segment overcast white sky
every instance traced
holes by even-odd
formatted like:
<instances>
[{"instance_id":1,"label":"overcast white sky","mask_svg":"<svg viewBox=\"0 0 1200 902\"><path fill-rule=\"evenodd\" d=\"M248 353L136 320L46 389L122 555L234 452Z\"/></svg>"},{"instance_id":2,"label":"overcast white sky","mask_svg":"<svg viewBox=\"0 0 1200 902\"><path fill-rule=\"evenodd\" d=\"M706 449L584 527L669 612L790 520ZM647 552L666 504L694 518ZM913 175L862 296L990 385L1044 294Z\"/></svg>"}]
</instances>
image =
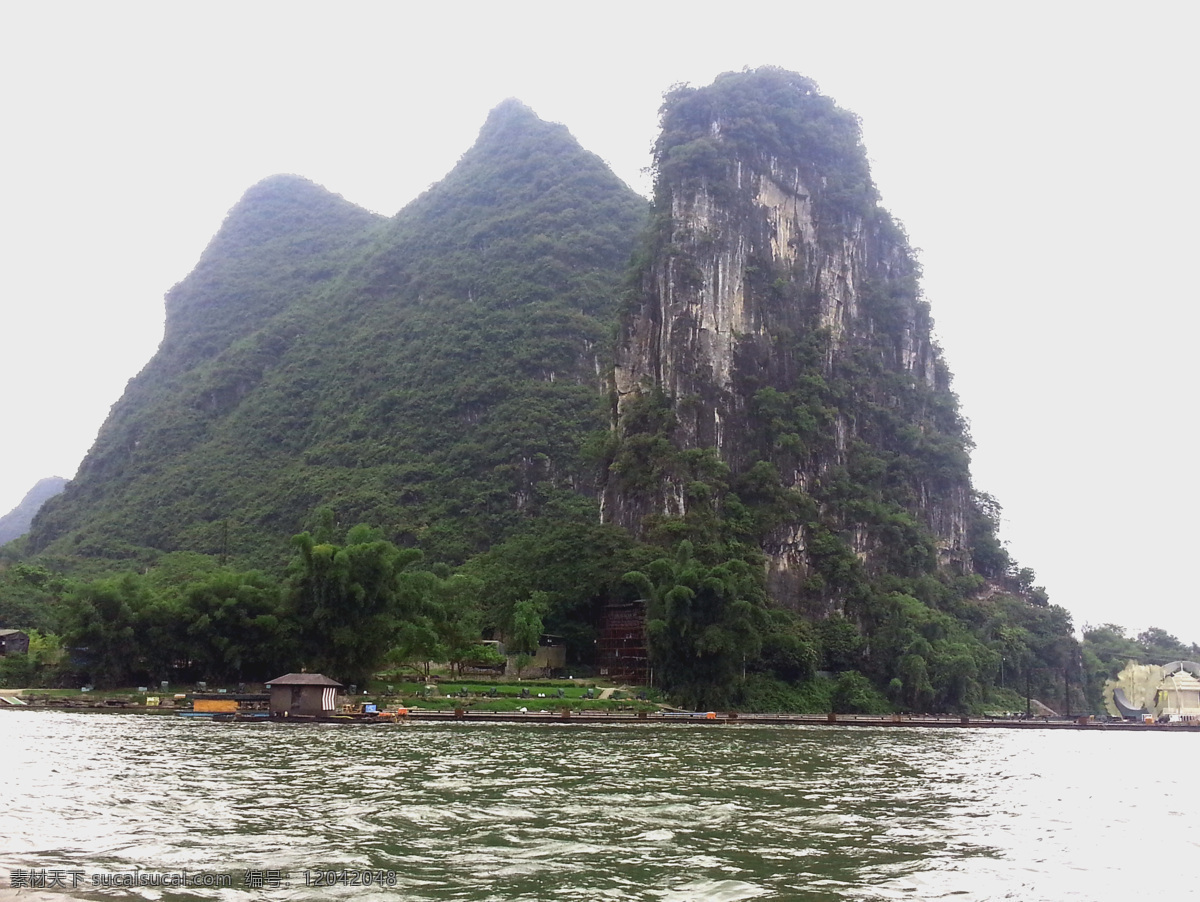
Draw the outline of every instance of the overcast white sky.
<instances>
[{"instance_id":1,"label":"overcast white sky","mask_svg":"<svg viewBox=\"0 0 1200 902\"><path fill-rule=\"evenodd\" d=\"M770 63L800 71L861 119L882 197L922 251L927 294L975 441L975 483L1005 506L1003 538L1080 625L1116 621L1136 631L1152 624L1200 642L1200 607L1189 561L1200 543L1195 457L1196 253L1200 207L1195 4L1019 3L555 3L63 2L0 3L0 375L5 389L0 443L0 514L14 507L39 477L72 476L111 406L162 339L163 293L187 274L226 213L249 185L274 172L297 172L378 213L393 213L449 170L472 142L489 109L510 95L561 123L643 194L661 94L675 82L707 83L722 71Z\"/></svg>"}]
</instances>

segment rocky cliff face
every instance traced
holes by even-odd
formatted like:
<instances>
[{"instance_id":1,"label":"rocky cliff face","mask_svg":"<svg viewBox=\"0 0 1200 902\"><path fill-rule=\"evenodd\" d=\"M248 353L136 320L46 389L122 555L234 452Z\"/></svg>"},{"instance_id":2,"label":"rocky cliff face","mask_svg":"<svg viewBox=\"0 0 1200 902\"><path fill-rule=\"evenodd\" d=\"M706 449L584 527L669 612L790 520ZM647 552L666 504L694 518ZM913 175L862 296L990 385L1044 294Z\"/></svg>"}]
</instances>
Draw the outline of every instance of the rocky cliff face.
<instances>
[{"instance_id":1,"label":"rocky cliff face","mask_svg":"<svg viewBox=\"0 0 1200 902\"><path fill-rule=\"evenodd\" d=\"M782 490L815 501L817 512L777 523L760 535L774 595L796 604L814 570L810 544L814 525L825 523L869 566L885 557L879 511L853 511L830 489L846 472L857 486L856 460L867 455L891 470L873 495L885 506L912 516L933 539L943 562L965 562L971 493L965 458L965 439L917 286L917 266L902 232L876 203L855 121L798 76L771 70L725 75L709 88L675 91L663 106L663 136L657 147L656 229L621 329L613 380L617 433L628 439L630 406L657 392L671 411L670 441L677 450L712 449L735 479L762 461L777 470ZM692 475L667 465L653 487L633 487L618 475L609 481L604 516L639 532L650 515L686 516ZM962 456L951 470L901 473L902 456L919 453L928 438Z\"/></svg>"}]
</instances>

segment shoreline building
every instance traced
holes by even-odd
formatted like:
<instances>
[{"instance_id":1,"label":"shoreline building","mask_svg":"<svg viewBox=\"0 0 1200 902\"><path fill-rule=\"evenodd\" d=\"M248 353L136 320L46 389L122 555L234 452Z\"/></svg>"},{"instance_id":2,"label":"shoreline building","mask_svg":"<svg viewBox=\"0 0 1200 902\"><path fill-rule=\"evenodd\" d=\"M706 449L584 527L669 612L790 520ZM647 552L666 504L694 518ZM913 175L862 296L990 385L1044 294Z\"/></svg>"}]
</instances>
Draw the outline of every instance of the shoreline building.
<instances>
[{"instance_id":1,"label":"shoreline building","mask_svg":"<svg viewBox=\"0 0 1200 902\"><path fill-rule=\"evenodd\" d=\"M23 631L15 629L0 629L0 657L12 654L24 654L28 652L29 640L28 634Z\"/></svg>"},{"instance_id":2,"label":"shoreline building","mask_svg":"<svg viewBox=\"0 0 1200 902\"><path fill-rule=\"evenodd\" d=\"M265 683L270 693L270 717L312 716L327 716L336 712L338 691L344 689L343 685L321 674L299 673L290 673Z\"/></svg>"},{"instance_id":3,"label":"shoreline building","mask_svg":"<svg viewBox=\"0 0 1200 902\"><path fill-rule=\"evenodd\" d=\"M1162 720L1200 720L1200 662L1178 661L1163 665L1142 665L1132 661L1105 688L1104 699L1107 710L1113 716L1132 718L1151 717Z\"/></svg>"}]
</instances>

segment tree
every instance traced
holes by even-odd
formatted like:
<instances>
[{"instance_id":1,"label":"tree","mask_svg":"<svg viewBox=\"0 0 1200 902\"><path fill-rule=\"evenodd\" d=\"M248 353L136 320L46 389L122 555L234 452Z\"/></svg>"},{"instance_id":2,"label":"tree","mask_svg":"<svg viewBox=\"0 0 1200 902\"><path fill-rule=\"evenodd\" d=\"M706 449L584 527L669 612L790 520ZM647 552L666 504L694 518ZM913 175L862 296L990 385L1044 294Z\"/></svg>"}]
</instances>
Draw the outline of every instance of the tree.
<instances>
[{"instance_id":1,"label":"tree","mask_svg":"<svg viewBox=\"0 0 1200 902\"><path fill-rule=\"evenodd\" d=\"M781 609L775 609L768 612L762 638L762 643L757 668L769 671L776 679L792 683L805 681L814 678L819 656L812 631L807 624L791 612Z\"/></svg>"},{"instance_id":2,"label":"tree","mask_svg":"<svg viewBox=\"0 0 1200 902\"><path fill-rule=\"evenodd\" d=\"M116 579L94 581L80 586L68 596L63 614L64 624L63 642L66 646L77 651L84 662L84 671L99 685L125 685L141 667L145 646L138 638L138 615L150 601L145 586L137 577L127 575Z\"/></svg>"},{"instance_id":3,"label":"tree","mask_svg":"<svg viewBox=\"0 0 1200 902\"><path fill-rule=\"evenodd\" d=\"M544 630L565 637L569 659L589 663L595 651L595 627L603 602L620 590L622 575L636 566L634 539L624 530L610 524L596 524L592 515L585 519L568 510L559 520L530 521L521 532L464 565L461 573L481 581L477 597L487 601L480 605L480 627L505 633L511 623L515 604L537 592L543 592L548 606L542 616Z\"/></svg>"},{"instance_id":4,"label":"tree","mask_svg":"<svg viewBox=\"0 0 1200 902\"><path fill-rule=\"evenodd\" d=\"M826 669L836 671L853 670L859 666L864 642L857 628L841 614L834 613L816 624L816 630L819 640L823 663Z\"/></svg>"},{"instance_id":5,"label":"tree","mask_svg":"<svg viewBox=\"0 0 1200 902\"><path fill-rule=\"evenodd\" d=\"M839 676L831 697L831 705L834 713L881 713L886 707L868 679L856 671L846 671Z\"/></svg>"},{"instance_id":6,"label":"tree","mask_svg":"<svg viewBox=\"0 0 1200 902\"><path fill-rule=\"evenodd\" d=\"M921 654L910 652L901 658L898 665L898 677L892 681L897 684L893 688L903 705L910 710L919 711L931 711L934 703L934 688L930 680L926 658Z\"/></svg>"},{"instance_id":7,"label":"tree","mask_svg":"<svg viewBox=\"0 0 1200 902\"><path fill-rule=\"evenodd\" d=\"M463 663L479 653L481 632L481 612L478 601L482 586L481 581L462 574L444 577L435 574L431 592L437 612L435 626L446 660L460 675Z\"/></svg>"},{"instance_id":8,"label":"tree","mask_svg":"<svg viewBox=\"0 0 1200 902\"><path fill-rule=\"evenodd\" d=\"M1103 679L1115 678L1118 672L1131 660L1142 661L1146 650L1140 643L1128 637L1123 627L1115 624L1108 623L1097 626L1086 626L1083 631L1084 647L1095 657L1102 668L1104 675Z\"/></svg>"},{"instance_id":9,"label":"tree","mask_svg":"<svg viewBox=\"0 0 1200 902\"><path fill-rule=\"evenodd\" d=\"M993 647L1000 659L1000 686L1014 685L1024 687L1020 677L1032 665L1032 656L1029 645L1030 637L1028 630L1022 627L1011 625L1005 620L1002 625L998 625L994 630L994 638Z\"/></svg>"},{"instance_id":10,"label":"tree","mask_svg":"<svg viewBox=\"0 0 1200 902\"><path fill-rule=\"evenodd\" d=\"M728 703L742 679L747 660L758 657L762 646L762 630L766 624L765 597L758 575L742 560L729 560L709 568L694 558L691 541L680 542L674 558L659 558L641 571L626 573L625 581L647 598L647 630L651 659L666 689L694 708L715 707Z\"/></svg>"},{"instance_id":11,"label":"tree","mask_svg":"<svg viewBox=\"0 0 1200 902\"><path fill-rule=\"evenodd\" d=\"M543 629L543 617L548 606L548 600L546 593L538 591L514 605L510 622L506 634L509 652L516 655L518 679L521 675L521 671L531 662L536 654Z\"/></svg>"},{"instance_id":12,"label":"tree","mask_svg":"<svg viewBox=\"0 0 1200 902\"><path fill-rule=\"evenodd\" d=\"M293 541L298 553L292 571L291 612L302 624L301 649L310 667L331 671L329 675L363 684L396 644L401 622L420 612L424 579L406 571L422 557L417 549L400 549L382 538L378 531L362 525L351 529L343 547L329 543L317 544L308 532L296 536Z\"/></svg>"},{"instance_id":13,"label":"tree","mask_svg":"<svg viewBox=\"0 0 1200 902\"><path fill-rule=\"evenodd\" d=\"M1143 649L1144 663L1164 664L1179 660L1186 660L1195 655L1195 646L1190 648L1182 643L1179 639L1162 628L1151 626L1137 636L1137 643Z\"/></svg>"},{"instance_id":14,"label":"tree","mask_svg":"<svg viewBox=\"0 0 1200 902\"><path fill-rule=\"evenodd\" d=\"M295 654L295 626L284 617L281 586L261 573L220 572L189 586L184 591L179 613L185 625L188 655L207 680L266 680L287 670Z\"/></svg>"},{"instance_id":15,"label":"tree","mask_svg":"<svg viewBox=\"0 0 1200 902\"><path fill-rule=\"evenodd\" d=\"M440 640L437 624L433 619L422 613L398 621L396 627L395 644L386 657L390 663L417 665L427 677L430 673L431 665L434 660L442 660L445 656L445 649Z\"/></svg>"},{"instance_id":16,"label":"tree","mask_svg":"<svg viewBox=\"0 0 1200 902\"><path fill-rule=\"evenodd\" d=\"M22 563L17 563L6 567L0 566L0 628L51 630L58 626L55 616L56 608L67 591L67 581L41 566Z\"/></svg>"}]
</instances>

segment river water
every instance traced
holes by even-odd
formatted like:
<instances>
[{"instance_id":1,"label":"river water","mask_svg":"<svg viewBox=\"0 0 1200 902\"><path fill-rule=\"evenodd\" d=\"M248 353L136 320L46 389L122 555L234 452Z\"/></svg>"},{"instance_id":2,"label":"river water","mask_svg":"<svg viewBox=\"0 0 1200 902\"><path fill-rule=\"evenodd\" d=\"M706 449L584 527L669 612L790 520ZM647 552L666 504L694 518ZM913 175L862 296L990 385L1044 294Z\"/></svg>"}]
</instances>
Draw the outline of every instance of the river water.
<instances>
[{"instance_id":1,"label":"river water","mask_svg":"<svg viewBox=\"0 0 1200 902\"><path fill-rule=\"evenodd\" d=\"M217 724L184 718L8 711L0 713L0 899L263 900L349 899L456 900L913 900L1130 900L1168 888L1170 899L1200 897L1200 828L1196 823L1198 734L896 728L531 724L417 724L362 727L265 724Z\"/></svg>"}]
</instances>

